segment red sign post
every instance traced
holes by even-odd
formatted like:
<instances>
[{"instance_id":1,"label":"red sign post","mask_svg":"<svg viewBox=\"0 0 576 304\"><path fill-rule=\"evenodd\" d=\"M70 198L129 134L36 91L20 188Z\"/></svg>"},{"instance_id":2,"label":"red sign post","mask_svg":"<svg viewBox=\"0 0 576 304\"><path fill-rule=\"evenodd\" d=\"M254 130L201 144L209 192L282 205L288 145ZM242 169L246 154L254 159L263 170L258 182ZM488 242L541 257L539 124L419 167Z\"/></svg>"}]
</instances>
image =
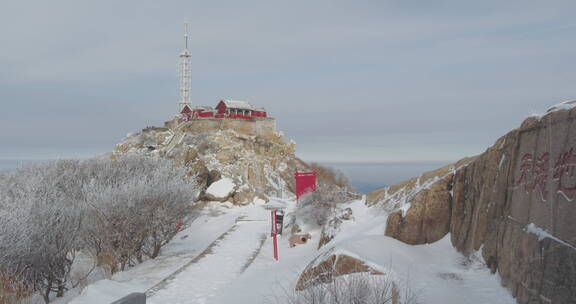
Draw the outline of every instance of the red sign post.
<instances>
[{"instance_id":1,"label":"red sign post","mask_svg":"<svg viewBox=\"0 0 576 304\"><path fill-rule=\"evenodd\" d=\"M316 191L316 172L295 172L296 188L296 195L297 199L308 193Z\"/></svg>"},{"instance_id":2,"label":"red sign post","mask_svg":"<svg viewBox=\"0 0 576 304\"><path fill-rule=\"evenodd\" d=\"M278 260L278 253L277 236L278 234L282 235L283 231L283 223L284 211L282 210L272 210L271 212L272 220L272 224L271 235L273 238L274 252L274 256L275 260Z\"/></svg>"},{"instance_id":3,"label":"red sign post","mask_svg":"<svg viewBox=\"0 0 576 304\"><path fill-rule=\"evenodd\" d=\"M278 232L277 225L277 221L276 210L272 210L272 232L274 251L274 258L277 262L278 258L278 254L277 237Z\"/></svg>"}]
</instances>

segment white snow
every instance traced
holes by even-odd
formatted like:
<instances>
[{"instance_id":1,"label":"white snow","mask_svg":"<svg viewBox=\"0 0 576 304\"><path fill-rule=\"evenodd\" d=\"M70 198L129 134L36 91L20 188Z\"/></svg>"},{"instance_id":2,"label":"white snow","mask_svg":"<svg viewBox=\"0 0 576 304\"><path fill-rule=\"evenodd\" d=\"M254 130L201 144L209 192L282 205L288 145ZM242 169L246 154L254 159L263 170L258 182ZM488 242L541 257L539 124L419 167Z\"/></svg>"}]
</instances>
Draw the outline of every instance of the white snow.
<instances>
[{"instance_id":1,"label":"white snow","mask_svg":"<svg viewBox=\"0 0 576 304\"><path fill-rule=\"evenodd\" d=\"M252 110L257 110L253 105L246 101L242 100L223 99L224 104L229 108L245 109Z\"/></svg>"},{"instance_id":2,"label":"white snow","mask_svg":"<svg viewBox=\"0 0 576 304\"><path fill-rule=\"evenodd\" d=\"M209 299L226 290L226 285L232 281L241 274L241 271L252 255L258 250L260 243L259 239L263 237L267 238L267 229L269 226L267 221L255 222L242 222L214 248L212 252L197 263L193 264L177 276L166 288L160 291L148 299L147 303L151 304L174 303L209 303Z\"/></svg>"},{"instance_id":3,"label":"white snow","mask_svg":"<svg viewBox=\"0 0 576 304\"><path fill-rule=\"evenodd\" d=\"M506 156L507 155L503 154L499 163L499 169L501 169L504 162L506 158Z\"/></svg>"},{"instance_id":4,"label":"white snow","mask_svg":"<svg viewBox=\"0 0 576 304\"><path fill-rule=\"evenodd\" d=\"M441 180L445 179L449 174L455 174L459 170L467 166L469 164L466 164L459 167L453 167L449 172L442 176L434 176L425 180L421 180L423 176L419 176L414 183L414 187L409 187L405 186L390 195L389 188L385 188L385 197L381 201L386 201L386 207L389 211L402 210L402 216L406 216L407 211L409 210L411 206L412 198L419 194L423 190L429 189L432 185Z\"/></svg>"},{"instance_id":5,"label":"white snow","mask_svg":"<svg viewBox=\"0 0 576 304\"><path fill-rule=\"evenodd\" d=\"M274 261L270 230L270 205L286 208L289 213L295 204L293 200L273 198L271 203L257 202L246 207L229 206L224 209L220 203L212 203L204 210L205 214L178 235L157 260L148 261L125 272L119 273L108 280L102 280L87 287L72 303L108 303L133 291L144 292L177 269L183 269L147 299L149 304L170 303L240 303L263 303L283 293L283 289L292 289L306 266L318 256L332 253L345 254L358 258L396 280L399 286L408 286L419 295L422 303L435 304L486 303L497 304L514 304L514 300L507 290L500 286L499 275L490 273L478 253L467 259L451 246L449 235L434 244L411 246L384 235L387 213L380 207L367 207L362 199L344 205L353 209L353 219L343 222L334 239L317 251L318 233L312 232L312 243L289 248L287 234L279 239L280 261ZM208 254L198 256L210 243L214 244ZM215 242L225 231L230 231ZM181 267L194 259L194 263Z\"/></svg>"},{"instance_id":6,"label":"white snow","mask_svg":"<svg viewBox=\"0 0 576 304\"><path fill-rule=\"evenodd\" d=\"M544 240L542 239L548 238L553 240L563 245L571 248L576 250L576 247L573 246L549 233L540 227L534 224L535 223L531 223L526 226L526 231L533 234L537 236L539 241Z\"/></svg>"},{"instance_id":7,"label":"white snow","mask_svg":"<svg viewBox=\"0 0 576 304\"><path fill-rule=\"evenodd\" d=\"M239 216L238 212L220 213L220 216L214 216L213 211L207 208L202 216L197 219L186 229L177 234L173 241L162 250L161 256L153 260L149 260L125 271L117 273L109 279L101 280L88 286L76 297L68 303L74 304L93 304L110 303L132 292L143 292L157 284L163 279L190 261L204 250L209 244L234 225L235 219ZM54 304L63 304L69 302L56 300Z\"/></svg>"},{"instance_id":8,"label":"white snow","mask_svg":"<svg viewBox=\"0 0 576 304\"><path fill-rule=\"evenodd\" d=\"M539 119L545 116L550 113L563 110L569 110L575 107L576 107L576 101L566 101L555 105L551 107L544 113L532 113L531 116Z\"/></svg>"},{"instance_id":9,"label":"white snow","mask_svg":"<svg viewBox=\"0 0 576 304\"><path fill-rule=\"evenodd\" d=\"M234 182L229 178L223 178L213 183L207 188L206 193L218 198L224 198L226 197L234 190L235 186Z\"/></svg>"}]
</instances>

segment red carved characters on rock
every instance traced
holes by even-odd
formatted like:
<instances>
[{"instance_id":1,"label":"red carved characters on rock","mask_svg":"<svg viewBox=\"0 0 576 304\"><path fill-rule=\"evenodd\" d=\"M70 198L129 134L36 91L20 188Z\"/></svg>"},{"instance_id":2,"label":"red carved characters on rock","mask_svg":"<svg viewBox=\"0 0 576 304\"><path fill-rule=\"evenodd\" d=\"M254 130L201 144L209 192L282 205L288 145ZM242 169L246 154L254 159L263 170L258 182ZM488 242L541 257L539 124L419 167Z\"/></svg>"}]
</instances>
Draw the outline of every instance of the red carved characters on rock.
<instances>
[{"instance_id":1,"label":"red carved characters on rock","mask_svg":"<svg viewBox=\"0 0 576 304\"><path fill-rule=\"evenodd\" d=\"M548 152L543 153L538 157L530 153L524 154L521 160L520 169L520 176L517 182L517 186L521 186L528 194L535 190L538 191L542 201L546 201L549 193L548 188L548 183L551 175L557 187L557 193L561 194L566 199L570 201L574 200L576 195L576 154L573 147L568 151L560 153L554 164L552 169L550 165L551 160Z\"/></svg>"},{"instance_id":2,"label":"red carved characters on rock","mask_svg":"<svg viewBox=\"0 0 576 304\"><path fill-rule=\"evenodd\" d=\"M530 153L523 154L520 170L520 177L518 181L518 185L523 185L524 190L529 193L535 190L537 190L542 200L545 201L548 194L547 185L549 177L549 162L549 153L547 152L536 158Z\"/></svg>"}]
</instances>

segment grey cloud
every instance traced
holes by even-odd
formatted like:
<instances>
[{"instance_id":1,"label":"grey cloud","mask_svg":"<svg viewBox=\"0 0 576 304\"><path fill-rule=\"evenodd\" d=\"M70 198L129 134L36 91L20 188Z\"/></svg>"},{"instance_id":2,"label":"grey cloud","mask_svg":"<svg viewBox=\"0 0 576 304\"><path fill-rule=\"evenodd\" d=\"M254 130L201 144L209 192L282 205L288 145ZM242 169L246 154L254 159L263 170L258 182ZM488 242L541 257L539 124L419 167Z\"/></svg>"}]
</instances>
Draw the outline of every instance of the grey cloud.
<instances>
[{"instance_id":1,"label":"grey cloud","mask_svg":"<svg viewBox=\"0 0 576 304\"><path fill-rule=\"evenodd\" d=\"M278 120L279 128L297 141L299 154L310 160L447 160L478 153L532 112L543 112L549 105L574 97L573 80L576 76L574 31L576 23L571 15L576 6L572 1L367 1L324 0L279 2L218 0L203 3L187 1L111 1L84 2L70 1L6 2L0 12L0 143L0 158L8 158L42 150L42 156L75 150L108 151L125 134L153 124L160 124L174 115L177 98L177 55L182 45L181 30L184 20L191 21L192 71L192 98L195 103L212 104L224 97L245 98L268 109Z\"/></svg>"}]
</instances>

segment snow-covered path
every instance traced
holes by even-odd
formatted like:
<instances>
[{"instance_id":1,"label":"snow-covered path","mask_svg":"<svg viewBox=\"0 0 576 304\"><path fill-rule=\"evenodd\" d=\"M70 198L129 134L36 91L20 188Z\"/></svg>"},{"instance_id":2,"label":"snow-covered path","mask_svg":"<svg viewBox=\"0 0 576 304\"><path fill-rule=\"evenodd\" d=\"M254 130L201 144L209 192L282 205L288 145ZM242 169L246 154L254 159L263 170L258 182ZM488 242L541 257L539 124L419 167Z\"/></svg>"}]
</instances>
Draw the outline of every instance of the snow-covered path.
<instances>
[{"instance_id":1,"label":"snow-covered path","mask_svg":"<svg viewBox=\"0 0 576 304\"><path fill-rule=\"evenodd\" d=\"M270 232L270 207L286 207L288 213L295 202L280 200L273 200L267 204L257 203L242 207L226 206L216 203L205 208L203 216L195 221L163 250L163 256L143 263L131 269L117 274L111 279L99 281L87 287L71 304L92 304L109 303L131 292L148 292L147 304L159 304L163 303L218 304L236 303L243 304L275 303L278 298L280 304L287 291L292 290L300 275L311 260L324 253L348 255L362 260L374 268L390 275L396 282L418 293L424 302L434 304L512 304L516 302L500 284L499 277L490 273L478 253L467 259L452 247L449 235L434 244L411 246L383 235L387 216L380 211L367 207L362 199L347 204L353 211L353 219L342 224L341 230L329 244L317 250L319 231L312 231L312 243L290 248L287 235L279 239L280 261L273 260ZM210 206L216 207L212 212Z\"/></svg>"},{"instance_id":2,"label":"snow-covered path","mask_svg":"<svg viewBox=\"0 0 576 304\"><path fill-rule=\"evenodd\" d=\"M164 289L159 290L148 299L147 303L153 304L168 303L209 303L209 299L237 277L245 268L247 264L262 245L262 238L266 236L269 223L262 221L238 221L233 230L222 239L217 241L217 245L212 248L210 252L178 274L171 281L167 283Z\"/></svg>"}]
</instances>

